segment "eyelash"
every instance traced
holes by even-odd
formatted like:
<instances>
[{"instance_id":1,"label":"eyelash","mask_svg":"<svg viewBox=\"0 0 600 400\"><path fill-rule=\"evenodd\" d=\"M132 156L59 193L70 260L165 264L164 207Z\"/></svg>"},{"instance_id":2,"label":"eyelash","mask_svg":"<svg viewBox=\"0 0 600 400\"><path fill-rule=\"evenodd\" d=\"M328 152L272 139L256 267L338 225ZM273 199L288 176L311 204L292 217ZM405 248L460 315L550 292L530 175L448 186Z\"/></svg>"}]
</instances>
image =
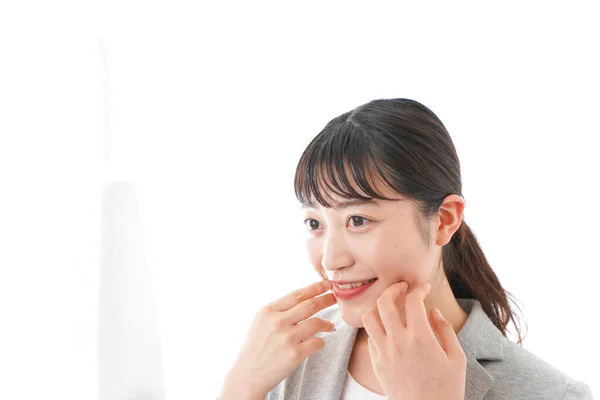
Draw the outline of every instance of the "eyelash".
<instances>
[{"instance_id":1,"label":"eyelash","mask_svg":"<svg viewBox=\"0 0 600 400\"><path fill-rule=\"evenodd\" d=\"M363 220L364 221L362 225L353 227L360 228L364 227L367 223L372 222L372 220L368 218L358 215L352 215L348 217L347 222L348 223L349 222L354 218L359 218ZM308 218L304 220L304 224L308 224L306 223L310 221L315 221L319 222L315 219L311 218ZM310 225L309 227L309 231L314 231L317 229L310 229Z\"/></svg>"}]
</instances>

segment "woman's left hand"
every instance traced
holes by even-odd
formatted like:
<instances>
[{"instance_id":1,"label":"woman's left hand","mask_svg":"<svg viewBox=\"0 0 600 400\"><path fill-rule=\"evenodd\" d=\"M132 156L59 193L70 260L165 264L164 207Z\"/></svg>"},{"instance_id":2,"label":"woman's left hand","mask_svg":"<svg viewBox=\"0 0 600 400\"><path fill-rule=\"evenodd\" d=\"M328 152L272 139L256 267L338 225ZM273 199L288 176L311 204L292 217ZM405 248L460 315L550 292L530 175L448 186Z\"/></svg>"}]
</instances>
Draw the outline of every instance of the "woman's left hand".
<instances>
[{"instance_id":1,"label":"woman's left hand","mask_svg":"<svg viewBox=\"0 0 600 400\"><path fill-rule=\"evenodd\" d=\"M409 284L403 281L392 285L378 298L377 305L367 311L361 318L368 337L368 347L375 374L389 400L464 399L466 376L466 358L451 324L440 315L436 315L437 309L431 309L431 324L423 301L432 287L428 283L418 286L402 299ZM401 320L402 302L404 305L405 323Z\"/></svg>"}]
</instances>

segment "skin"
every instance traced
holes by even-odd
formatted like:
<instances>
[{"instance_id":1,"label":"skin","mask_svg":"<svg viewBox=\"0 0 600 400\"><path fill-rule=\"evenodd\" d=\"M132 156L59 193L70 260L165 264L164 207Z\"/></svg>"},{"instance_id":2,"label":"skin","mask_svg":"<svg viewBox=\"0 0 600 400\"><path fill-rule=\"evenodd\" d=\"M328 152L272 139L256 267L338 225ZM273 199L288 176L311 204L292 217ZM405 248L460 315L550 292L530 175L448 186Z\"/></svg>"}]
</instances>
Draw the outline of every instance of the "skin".
<instances>
[{"instance_id":1,"label":"skin","mask_svg":"<svg viewBox=\"0 0 600 400\"><path fill-rule=\"evenodd\" d=\"M366 358L370 358L367 346L369 335L363 324L363 316L375 307L379 298L393 285L403 281L407 283L407 295L420 286L429 283L431 287L429 293L422 301L428 316L434 307L440 310L444 319L450 323L455 333L461 329L467 317L455 298L443 270L442 247L448 243L461 224L465 201L458 195L447 195L437 214L429 224L430 248L423 242L415 215L416 209L414 204L389 188L380 186L377 190L385 196L396 200L375 200L366 204L345 204L346 200L329 194L328 199L335 204L333 208L326 208L317 203L313 206L303 207L303 219L308 228L306 244L310 261L313 267L322 278L328 280L362 281L372 278L378 279L368 290L357 298L348 301L336 299L344 322L359 329L349 367L350 371L362 374L367 381L375 375ZM382 394L382 387L372 380L367 388ZM401 312L398 317L406 324L405 312Z\"/></svg>"}]
</instances>

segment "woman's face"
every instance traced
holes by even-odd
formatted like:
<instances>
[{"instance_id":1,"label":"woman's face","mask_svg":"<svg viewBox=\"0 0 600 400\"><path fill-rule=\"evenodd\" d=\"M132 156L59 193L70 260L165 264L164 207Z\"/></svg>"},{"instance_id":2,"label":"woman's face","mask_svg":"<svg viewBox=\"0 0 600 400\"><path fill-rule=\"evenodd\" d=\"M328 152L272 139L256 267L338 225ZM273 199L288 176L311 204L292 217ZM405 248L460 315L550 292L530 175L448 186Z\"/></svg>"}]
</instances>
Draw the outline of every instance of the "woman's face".
<instances>
[{"instance_id":1,"label":"woman's face","mask_svg":"<svg viewBox=\"0 0 600 400\"><path fill-rule=\"evenodd\" d=\"M403 280L408 283L408 291L421 284L430 281L437 268L440 247L432 245L428 250L422 239L415 218L415 207L413 203L393 192L384 193L387 198L401 199L400 201L382 200L372 200L365 203L333 197L327 198L337 203L334 208L326 208L319 205L303 208L304 218L307 229L307 247L310 260L314 268L321 276L334 282L339 281L359 282L377 278L373 284L360 294L348 300L344 300L337 296L339 309L345 322L354 327L362 327L362 316L368 309L376 304L378 298L390 285Z\"/></svg>"}]
</instances>

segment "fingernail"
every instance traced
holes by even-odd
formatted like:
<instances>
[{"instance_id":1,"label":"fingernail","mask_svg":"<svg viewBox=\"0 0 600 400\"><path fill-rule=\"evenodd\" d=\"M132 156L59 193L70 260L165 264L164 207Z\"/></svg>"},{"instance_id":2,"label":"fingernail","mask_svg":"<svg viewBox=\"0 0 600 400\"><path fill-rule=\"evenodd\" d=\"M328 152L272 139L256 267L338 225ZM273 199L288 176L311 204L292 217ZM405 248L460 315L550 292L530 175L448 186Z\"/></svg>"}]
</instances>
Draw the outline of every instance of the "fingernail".
<instances>
[{"instance_id":1,"label":"fingernail","mask_svg":"<svg viewBox=\"0 0 600 400\"><path fill-rule=\"evenodd\" d=\"M434 308L434 313L438 318L443 319L443 316L440 310L436 308L435 310Z\"/></svg>"},{"instance_id":2,"label":"fingernail","mask_svg":"<svg viewBox=\"0 0 600 400\"><path fill-rule=\"evenodd\" d=\"M322 282L322 286L325 288L329 288L331 283L330 281L326 280Z\"/></svg>"}]
</instances>

